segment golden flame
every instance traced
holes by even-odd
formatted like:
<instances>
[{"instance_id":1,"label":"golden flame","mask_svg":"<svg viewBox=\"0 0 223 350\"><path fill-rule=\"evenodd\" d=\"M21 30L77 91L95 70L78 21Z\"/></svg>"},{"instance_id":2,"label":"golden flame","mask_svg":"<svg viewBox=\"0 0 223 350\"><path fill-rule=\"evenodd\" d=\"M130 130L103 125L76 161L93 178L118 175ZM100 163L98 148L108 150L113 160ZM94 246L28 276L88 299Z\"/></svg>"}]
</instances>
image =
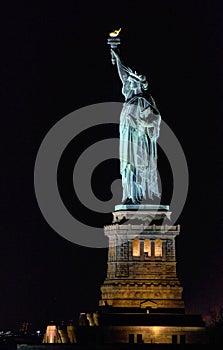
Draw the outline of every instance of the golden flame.
<instances>
[{"instance_id":1,"label":"golden flame","mask_svg":"<svg viewBox=\"0 0 223 350\"><path fill-rule=\"evenodd\" d=\"M114 31L109 33L109 36L112 37L117 37L119 34L121 30L121 28L117 29L119 30L114 30Z\"/></svg>"}]
</instances>

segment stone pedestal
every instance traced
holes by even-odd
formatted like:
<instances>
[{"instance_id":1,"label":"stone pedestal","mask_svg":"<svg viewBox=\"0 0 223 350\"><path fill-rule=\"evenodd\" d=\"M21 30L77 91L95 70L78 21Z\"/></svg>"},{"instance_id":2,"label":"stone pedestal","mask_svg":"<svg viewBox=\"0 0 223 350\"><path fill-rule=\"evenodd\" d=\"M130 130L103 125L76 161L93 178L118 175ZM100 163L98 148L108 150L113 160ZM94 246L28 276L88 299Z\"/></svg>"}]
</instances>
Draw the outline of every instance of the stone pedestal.
<instances>
[{"instance_id":1,"label":"stone pedestal","mask_svg":"<svg viewBox=\"0 0 223 350\"><path fill-rule=\"evenodd\" d=\"M119 209L113 212L113 225L105 226L104 231L109 240L107 276L101 288L101 299L99 304L101 307L145 309L173 310L180 313L184 312L184 303L182 297L182 288L178 279L176 271L175 240L180 231L180 226L176 226L149 224L149 222L166 217L170 218L171 213L166 206L140 206L135 210L128 208L133 206L123 206L123 210L119 210L120 206L115 206ZM123 219L127 220L127 223L119 224Z\"/></svg>"},{"instance_id":2,"label":"stone pedestal","mask_svg":"<svg viewBox=\"0 0 223 350\"><path fill-rule=\"evenodd\" d=\"M175 239L180 234L180 225L171 225L171 213L168 206L160 205L117 205L113 214L112 224L104 227L104 231L109 241L107 275L101 287L101 298L99 302L98 321L94 328L94 336L100 338L104 345L113 343L117 344L126 343L153 343L168 344L173 343L177 344L192 343L206 344L209 340L209 336L204 324L200 315L191 315L185 314L185 308L182 295L183 289L177 276ZM91 338L88 327L78 327L84 339ZM163 219L169 219L170 225L162 225Z\"/></svg>"},{"instance_id":3,"label":"stone pedestal","mask_svg":"<svg viewBox=\"0 0 223 350\"><path fill-rule=\"evenodd\" d=\"M101 287L101 298L99 302L100 309L99 324L103 330L104 343L203 343L208 342L208 335L200 315L185 315L185 308L182 296L183 289L177 276L175 239L180 234L180 225L171 226L171 213L168 206L142 205L117 205L113 214L113 220L112 224L104 227L104 231L109 241L107 276ZM163 218L169 218L170 225L162 225Z\"/></svg>"}]
</instances>

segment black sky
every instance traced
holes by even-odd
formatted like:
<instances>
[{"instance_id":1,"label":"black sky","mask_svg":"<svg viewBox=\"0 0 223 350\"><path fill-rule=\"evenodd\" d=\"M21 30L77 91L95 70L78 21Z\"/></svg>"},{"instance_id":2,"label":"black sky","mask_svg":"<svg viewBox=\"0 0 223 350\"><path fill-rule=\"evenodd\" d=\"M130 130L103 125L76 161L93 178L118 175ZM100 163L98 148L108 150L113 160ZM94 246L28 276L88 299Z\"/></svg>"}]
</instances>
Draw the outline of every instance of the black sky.
<instances>
[{"instance_id":1,"label":"black sky","mask_svg":"<svg viewBox=\"0 0 223 350\"><path fill-rule=\"evenodd\" d=\"M93 249L75 245L61 237L49 226L43 217L36 201L33 182L34 163L41 141L52 126L67 114L79 108L100 102L123 101L120 89L120 84L112 66L106 41L108 32L117 27L122 27L122 55L129 66L149 76L152 94L156 101L163 119L172 129L183 147L188 163L190 180L188 197L183 211L178 221L181 226L181 233L177 240L178 274L184 288L184 298L188 312L207 313L210 307L223 304L223 243L222 232L223 220L222 211L223 191L222 178L223 174L222 151L222 107L223 9L220 1L123 1L118 3L77 1L56 2L11 2L2 8L1 31L1 95L2 99L1 128L1 239L0 255L1 277L0 300L0 328L14 327L26 319L34 322L54 318L72 319L82 311L96 309L100 293L99 289L106 273L107 249ZM64 157L64 179L60 170L60 184L67 207L73 200L79 208L74 195L70 190L71 178L68 171L73 165L67 153ZM116 129L97 130L86 144L83 138L73 143L72 150L74 154L98 139L118 134ZM96 180L95 189L99 197L107 191L106 186L98 190ZM101 227L111 219L109 215L101 217ZM100 168L96 173L100 181ZM118 168L117 162L109 165Z\"/></svg>"}]
</instances>

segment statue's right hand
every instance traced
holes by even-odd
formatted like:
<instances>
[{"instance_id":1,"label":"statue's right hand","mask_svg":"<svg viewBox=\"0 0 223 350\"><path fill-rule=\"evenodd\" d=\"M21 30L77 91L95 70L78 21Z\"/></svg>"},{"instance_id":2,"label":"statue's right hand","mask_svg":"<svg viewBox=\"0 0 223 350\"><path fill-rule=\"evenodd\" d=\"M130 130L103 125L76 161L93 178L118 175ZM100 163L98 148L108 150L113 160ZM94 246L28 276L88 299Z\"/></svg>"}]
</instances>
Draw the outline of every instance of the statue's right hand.
<instances>
[{"instance_id":1,"label":"statue's right hand","mask_svg":"<svg viewBox=\"0 0 223 350\"><path fill-rule=\"evenodd\" d=\"M118 54L114 51L116 50L113 50L111 47L111 54L116 58L118 58Z\"/></svg>"}]
</instances>

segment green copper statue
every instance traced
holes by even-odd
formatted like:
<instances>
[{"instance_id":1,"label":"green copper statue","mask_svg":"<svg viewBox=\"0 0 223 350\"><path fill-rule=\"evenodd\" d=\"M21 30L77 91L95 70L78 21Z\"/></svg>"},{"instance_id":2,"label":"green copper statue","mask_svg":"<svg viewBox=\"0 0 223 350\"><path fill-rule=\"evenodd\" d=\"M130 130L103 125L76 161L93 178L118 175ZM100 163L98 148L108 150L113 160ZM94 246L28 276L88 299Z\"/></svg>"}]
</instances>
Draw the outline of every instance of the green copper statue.
<instances>
[{"instance_id":1,"label":"green copper statue","mask_svg":"<svg viewBox=\"0 0 223 350\"><path fill-rule=\"evenodd\" d=\"M154 100L148 92L148 83L145 75L139 75L123 64L117 50L117 45L115 45L116 38L114 39L110 34L111 39L107 41L111 47L112 62L117 65L118 73L123 85L122 90L125 100L120 117L120 128L119 126L120 138L119 154L120 160L120 171L122 178L123 195L122 200L123 204L140 204L143 199L149 198L160 197L157 179L157 140L159 136L161 117Z\"/></svg>"}]
</instances>

